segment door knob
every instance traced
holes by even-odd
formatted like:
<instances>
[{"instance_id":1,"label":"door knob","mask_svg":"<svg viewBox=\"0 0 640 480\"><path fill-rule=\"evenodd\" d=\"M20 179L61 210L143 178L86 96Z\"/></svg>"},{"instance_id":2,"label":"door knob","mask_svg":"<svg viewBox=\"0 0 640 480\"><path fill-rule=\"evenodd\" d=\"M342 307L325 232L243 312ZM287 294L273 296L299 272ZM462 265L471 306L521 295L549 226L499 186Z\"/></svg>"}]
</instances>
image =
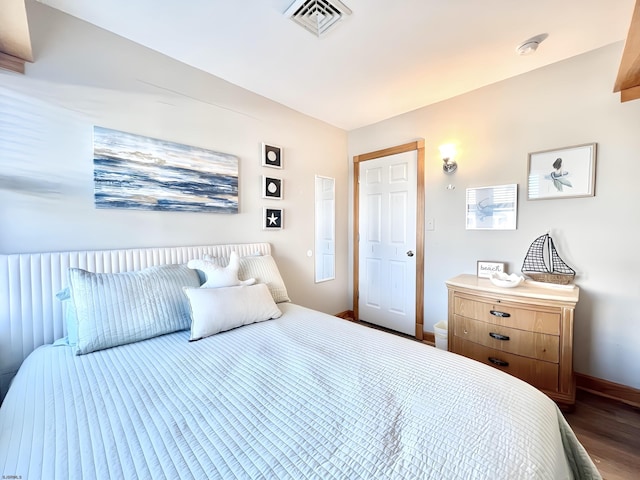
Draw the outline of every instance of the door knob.
<instances>
[{"instance_id":1,"label":"door knob","mask_svg":"<svg viewBox=\"0 0 640 480\"><path fill-rule=\"evenodd\" d=\"M406 255L410 257L413 257L414 256L414 252L411 250L410 250L406 252Z\"/></svg>"}]
</instances>

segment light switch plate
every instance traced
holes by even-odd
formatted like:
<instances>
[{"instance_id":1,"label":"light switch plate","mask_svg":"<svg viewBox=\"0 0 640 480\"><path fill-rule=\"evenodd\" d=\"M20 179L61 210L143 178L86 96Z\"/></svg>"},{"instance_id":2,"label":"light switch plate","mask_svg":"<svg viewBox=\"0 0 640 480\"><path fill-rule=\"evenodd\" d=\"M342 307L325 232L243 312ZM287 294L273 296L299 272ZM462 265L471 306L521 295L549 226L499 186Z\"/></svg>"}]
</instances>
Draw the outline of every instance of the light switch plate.
<instances>
[{"instance_id":1,"label":"light switch plate","mask_svg":"<svg viewBox=\"0 0 640 480\"><path fill-rule=\"evenodd\" d=\"M432 218L426 220L426 229L427 231L431 231L435 230L435 220Z\"/></svg>"}]
</instances>

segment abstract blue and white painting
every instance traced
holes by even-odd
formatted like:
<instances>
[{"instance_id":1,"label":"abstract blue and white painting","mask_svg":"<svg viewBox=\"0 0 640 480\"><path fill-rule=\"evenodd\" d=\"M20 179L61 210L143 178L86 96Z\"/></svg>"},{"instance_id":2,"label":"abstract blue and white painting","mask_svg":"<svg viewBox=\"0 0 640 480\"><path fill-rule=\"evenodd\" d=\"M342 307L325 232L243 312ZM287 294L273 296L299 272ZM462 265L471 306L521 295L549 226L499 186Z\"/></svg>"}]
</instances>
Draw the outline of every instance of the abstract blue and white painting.
<instances>
[{"instance_id":1,"label":"abstract blue and white painting","mask_svg":"<svg viewBox=\"0 0 640 480\"><path fill-rule=\"evenodd\" d=\"M94 126L94 175L96 208L119 208L166 211L228 213L238 213L238 157L205 149Z\"/></svg>"}]
</instances>

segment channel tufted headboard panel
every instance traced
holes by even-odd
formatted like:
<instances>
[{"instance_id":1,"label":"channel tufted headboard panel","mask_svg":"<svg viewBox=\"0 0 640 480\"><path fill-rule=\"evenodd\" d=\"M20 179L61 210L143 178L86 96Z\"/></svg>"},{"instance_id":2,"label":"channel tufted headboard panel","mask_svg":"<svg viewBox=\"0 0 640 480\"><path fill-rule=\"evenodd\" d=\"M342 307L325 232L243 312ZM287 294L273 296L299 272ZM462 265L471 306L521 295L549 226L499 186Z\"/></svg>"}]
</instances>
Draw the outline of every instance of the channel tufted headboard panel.
<instances>
[{"instance_id":1,"label":"channel tufted headboard panel","mask_svg":"<svg viewBox=\"0 0 640 480\"><path fill-rule=\"evenodd\" d=\"M110 250L54 252L42 253L0 255L0 403L4 398L11 380L26 357L38 346L50 343L66 335L61 303L55 296L66 284L67 271L68 267L76 267L99 273L113 273L136 270L157 265L184 263L193 258L201 258L204 254L228 257L233 250L241 256L257 254L271 254L270 243L239 244Z\"/></svg>"}]
</instances>

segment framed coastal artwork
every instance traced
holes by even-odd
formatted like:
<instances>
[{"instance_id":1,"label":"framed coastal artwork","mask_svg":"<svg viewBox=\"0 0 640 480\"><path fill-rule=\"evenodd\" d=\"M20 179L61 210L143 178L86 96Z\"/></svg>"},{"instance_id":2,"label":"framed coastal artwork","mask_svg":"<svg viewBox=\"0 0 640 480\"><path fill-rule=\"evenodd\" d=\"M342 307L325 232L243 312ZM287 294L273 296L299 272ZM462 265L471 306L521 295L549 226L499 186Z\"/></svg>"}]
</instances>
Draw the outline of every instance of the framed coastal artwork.
<instances>
[{"instance_id":1,"label":"framed coastal artwork","mask_svg":"<svg viewBox=\"0 0 640 480\"><path fill-rule=\"evenodd\" d=\"M263 175L262 178L262 198L271 199L276 199L280 200L283 199L283 180L280 178Z\"/></svg>"},{"instance_id":2,"label":"framed coastal artwork","mask_svg":"<svg viewBox=\"0 0 640 480\"><path fill-rule=\"evenodd\" d=\"M272 144L262 143L262 166L281 169L283 168L283 149L280 147Z\"/></svg>"},{"instance_id":3,"label":"framed coastal artwork","mask_svg":"<svg viewBox=\"0 0 640 480\"><path fill-rule=\"evenodd\" d=\"M466 193L466 229L471 230L515 230L517 223L517 184L502 185L483 187L467 188Z\"/></svg>"},{"instance_id":4,"label":"framed coastal artwork","mask_svg":"<svg viewBox=\"0 0 640 480\"><path fill-rule=\"evenodd\" d=\"M112 208L183 212L202 212L232 214L238 213L238 157L206 149L95 126L93 150L94 180L94 206L101 209Z\"/></svg>"},{"instance_id":5,"label":"framed coastal artwork","mask_svg":"<svg viewBox=\"0 0 640 480\"><path fill-rule=\"evenodd\" d=\"M263 210L263 230L278 230L283 229L283 209L266 207Z\"/></svg>"},{"instance_id":6,"label":"framed coastal artwork","mask_svg":"<svg viewBox=\"0 0 640 480\"><path fill-rule=\"evenodd\" d=\"M550 199L595 196L596 157L597 143L589 143L570 147L530 153L528 157L528 200Z\"/></svg>"}]
</instances>

